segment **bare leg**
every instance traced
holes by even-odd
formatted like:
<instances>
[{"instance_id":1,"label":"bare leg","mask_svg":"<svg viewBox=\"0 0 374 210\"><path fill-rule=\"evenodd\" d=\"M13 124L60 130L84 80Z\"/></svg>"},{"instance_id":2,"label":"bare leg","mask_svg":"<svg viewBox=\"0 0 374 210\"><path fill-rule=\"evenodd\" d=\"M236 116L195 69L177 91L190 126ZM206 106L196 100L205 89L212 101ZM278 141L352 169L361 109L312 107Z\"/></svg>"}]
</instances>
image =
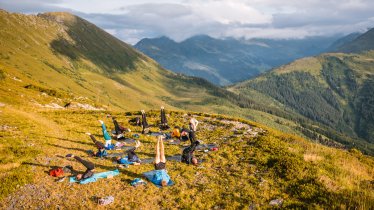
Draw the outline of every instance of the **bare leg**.
<instances>
[{"instance_id":1,"label":"bare leg","mask_svg":"<svg viewBox=\"0 0 374 210\"><path fill-rule=\"evenodd\" d=\"M166 160L164 152L164 147L163 140L162 136L159 136L160 142L160 161L164 163L166 163Z\"/></svg>"},{"instance_id":2,"label":"bare leg","mask_svg":"<svg viewBox=\"0 0 374 210\"><path fill-rule=\"evenodd\" d=\"M158 138L156 146L156 151L155 162L157 165L160 161L160 146L159 145L160 141Z\"/></svg>"}]
</instances>

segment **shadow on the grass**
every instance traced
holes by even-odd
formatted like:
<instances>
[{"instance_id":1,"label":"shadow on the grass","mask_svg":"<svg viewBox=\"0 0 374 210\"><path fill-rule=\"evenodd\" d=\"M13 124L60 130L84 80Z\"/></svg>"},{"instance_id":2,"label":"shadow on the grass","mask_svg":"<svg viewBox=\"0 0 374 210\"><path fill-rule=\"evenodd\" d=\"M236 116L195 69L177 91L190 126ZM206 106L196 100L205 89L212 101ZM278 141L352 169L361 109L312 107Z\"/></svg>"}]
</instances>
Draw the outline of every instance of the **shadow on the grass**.
<instances>
[{"instance_id":1,"label":"shadow on the grass","mask_svg":"<svg viewBox=\"0 0 374 210\"><path fill-rule=\"evenodd\" d=\"M142 155L150 157L155 157L155 154L142 152L136 152L138 155Z\"/></svg>"},{"instance_id":2,"label":"shadow on the grass","mask_svg":"<svg viewBox=\"0 0 374 210\"><path fill-rule=\"evenodd\" d=\"M72 150L84 152L86 153L87 151L86 149L76 148L71 147L67 147L59 145L48 143L47 144L47 145L59 148L70 150Z\"/></svg>"},{"instance_id":3,"label":"shadow on the grass","mask_svg":"<svg viewBox=\"0 0 374 210\"><path fill-rule=\"evenodd\" d=\"M77 140L73 140L65 138L57 137L49 136L45 136L45 137L57 139L62 141L66 141L74 143L83 144L92 146L94 144L90 143L89 143Z\"/></svg>"}]
</instances>

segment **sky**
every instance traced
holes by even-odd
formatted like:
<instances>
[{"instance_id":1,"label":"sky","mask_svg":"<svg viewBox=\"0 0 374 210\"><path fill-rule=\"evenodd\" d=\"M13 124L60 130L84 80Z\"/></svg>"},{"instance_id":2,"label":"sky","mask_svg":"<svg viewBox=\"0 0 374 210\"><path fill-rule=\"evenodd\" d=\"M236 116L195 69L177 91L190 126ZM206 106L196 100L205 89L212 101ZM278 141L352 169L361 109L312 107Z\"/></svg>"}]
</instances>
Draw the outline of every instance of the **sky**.
<instances>
[{"instance_id":1,"label":"sky","mask_svg":"<svg viewBox=\"0 0 374 210\"><path fill-rule=\"evenodd\" d=\"M70 12L83 18L95 24L120 39L130 44L134 44L144 38L151 38L166 36L177 41L182 41L192 36L205 34L217 38L231 37L238 38L269 38L280 39L303 38L309 36L330 36L338 34L347 34L358 31L362 32L374 27L374 0L368 0L244 0L109 0L0 0L0 8L12 12L19 12L29 14L34 14L44 12L61 11Z\"/></svg>"}]
</instances>

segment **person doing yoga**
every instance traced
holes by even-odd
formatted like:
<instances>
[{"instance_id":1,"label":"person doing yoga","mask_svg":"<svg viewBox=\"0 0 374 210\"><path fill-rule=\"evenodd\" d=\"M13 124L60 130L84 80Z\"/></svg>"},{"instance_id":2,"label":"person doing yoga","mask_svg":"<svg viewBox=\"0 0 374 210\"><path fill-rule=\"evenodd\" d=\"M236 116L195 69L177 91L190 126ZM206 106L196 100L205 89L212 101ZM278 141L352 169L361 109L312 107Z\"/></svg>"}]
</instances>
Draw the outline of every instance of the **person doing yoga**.
<instances>
[{"instance_id":1,"label":"person doing yoga","mask_svg":"<svg viewBox=\"0 0 374 210\"><path fill-rule=\"evenodd\" d=\"M197 159L193 154L196 148L200 143L199 141L196 141L193 143L188 147L184 149L182 153L181 162L188 164L198 165L198 161Z\"/></svg>"},{"instance_id":2,"label":"person doing yoga","mask_svg":"<svg viewBox=\"0 0 374 210\"><path fill-rule=\"evenodd\" d=\"M95 174L93 172L95 167L93 163L88 161L84 160L81 158L72 154L67 154L66 157L69 158L73 158L80 162L82 164L86 167L86 171L82 174L78 174L76 175L76 179L79 180L86 179L91 177Z\"/></svg>"},{"instance_id":3,"label":"person doing yoga","mask_svg":"<svg viewBox=\"0 0 374 210\"><path fill-rule=\"evenodd\" d=\"M94 143L98 149L97 153L94 153L95 156L99 157L103 157L107 155L107 154L105 146L102 142L96 140L96 139L92 134L87 132L86 134L89 135L89 136Z\"/></svg>"},{"instance_id":4,"label":"person doing yoga","mask_svg":"<svg viewBox=\"0 0 374 210\"><path fill-rule=\"evenodd\" d=\"M170 180L170 176L167 173L165 169L166 169L166 160L164 152L163 136L158 136L156 147L156 153L154 167L155 165L155 170L157 170L157 173L154 174L152 181L154 183L160 185L164 187L167 186Z\"/></svg>"},{"instance_id":5,"label":"person doing yoga","mask_svg":"<svg viewBox=\"0 0 374 210\"><path fill-rule=\"evenodd\" d=\"M149 128L149 126L147 122L146 115L144 110L141 110L142 116L142 123L141 121L142 125L142 134L145 134L149 132L148 126Z\"/></svg>"},{"instance_id":6,"label":"person doing yoga","mask_svg":"<svg viewBox=\"0 0 374 210\"><path fill-rule=\"evenodd\" d=\"M166 130L170 128L170 126L168 124L166 116L164 107L162 105L160 113L161 119L160 129L162 130Z\"/></svg>"},{"instance_id":7,"label":"person doing yoga","mask_svg":"<svg viewBox=\"0 0 374 210\"><path fill-rule=\"evenodd\" d=\"M127 164L140 165L141 161L137 154L136 155L135 151L140 145L141 144L140 141L136 141L136 143L135 147L131 149L126 152L127 154L127 158L120 157L116 157L116 160L118 164Z\"/></svg>"}]
</instances>

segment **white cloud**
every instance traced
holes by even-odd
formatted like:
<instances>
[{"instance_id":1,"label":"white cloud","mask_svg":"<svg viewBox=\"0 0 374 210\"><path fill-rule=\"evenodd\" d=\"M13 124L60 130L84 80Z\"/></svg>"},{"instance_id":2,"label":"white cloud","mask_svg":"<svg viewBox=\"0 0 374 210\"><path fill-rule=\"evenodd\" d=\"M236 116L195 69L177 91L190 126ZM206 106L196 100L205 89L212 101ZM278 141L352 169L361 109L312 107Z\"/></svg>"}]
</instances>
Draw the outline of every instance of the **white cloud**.
<instances>
[{"instance_id":1,"label":"white cloud","mask_svg":"<svg viewBox=\"0 0 374 210\"><path fill-rule=\"evenodd\" d=\"M300 38L315 35L331 35L335 33L348 33L374 26L374 0L287 0L283 1L275 0L160 0L156 1L148 0L103 0L53 0L49 1L35 0L0 0L0 7L12 11L28 13L51 11L70 11L94 23L123 40L133 44L142 38L160 36L165 35L179 41L194 35L205 34L215 37L230 36L238 37L283 38Z\"/></svg>"}]
</instances>

